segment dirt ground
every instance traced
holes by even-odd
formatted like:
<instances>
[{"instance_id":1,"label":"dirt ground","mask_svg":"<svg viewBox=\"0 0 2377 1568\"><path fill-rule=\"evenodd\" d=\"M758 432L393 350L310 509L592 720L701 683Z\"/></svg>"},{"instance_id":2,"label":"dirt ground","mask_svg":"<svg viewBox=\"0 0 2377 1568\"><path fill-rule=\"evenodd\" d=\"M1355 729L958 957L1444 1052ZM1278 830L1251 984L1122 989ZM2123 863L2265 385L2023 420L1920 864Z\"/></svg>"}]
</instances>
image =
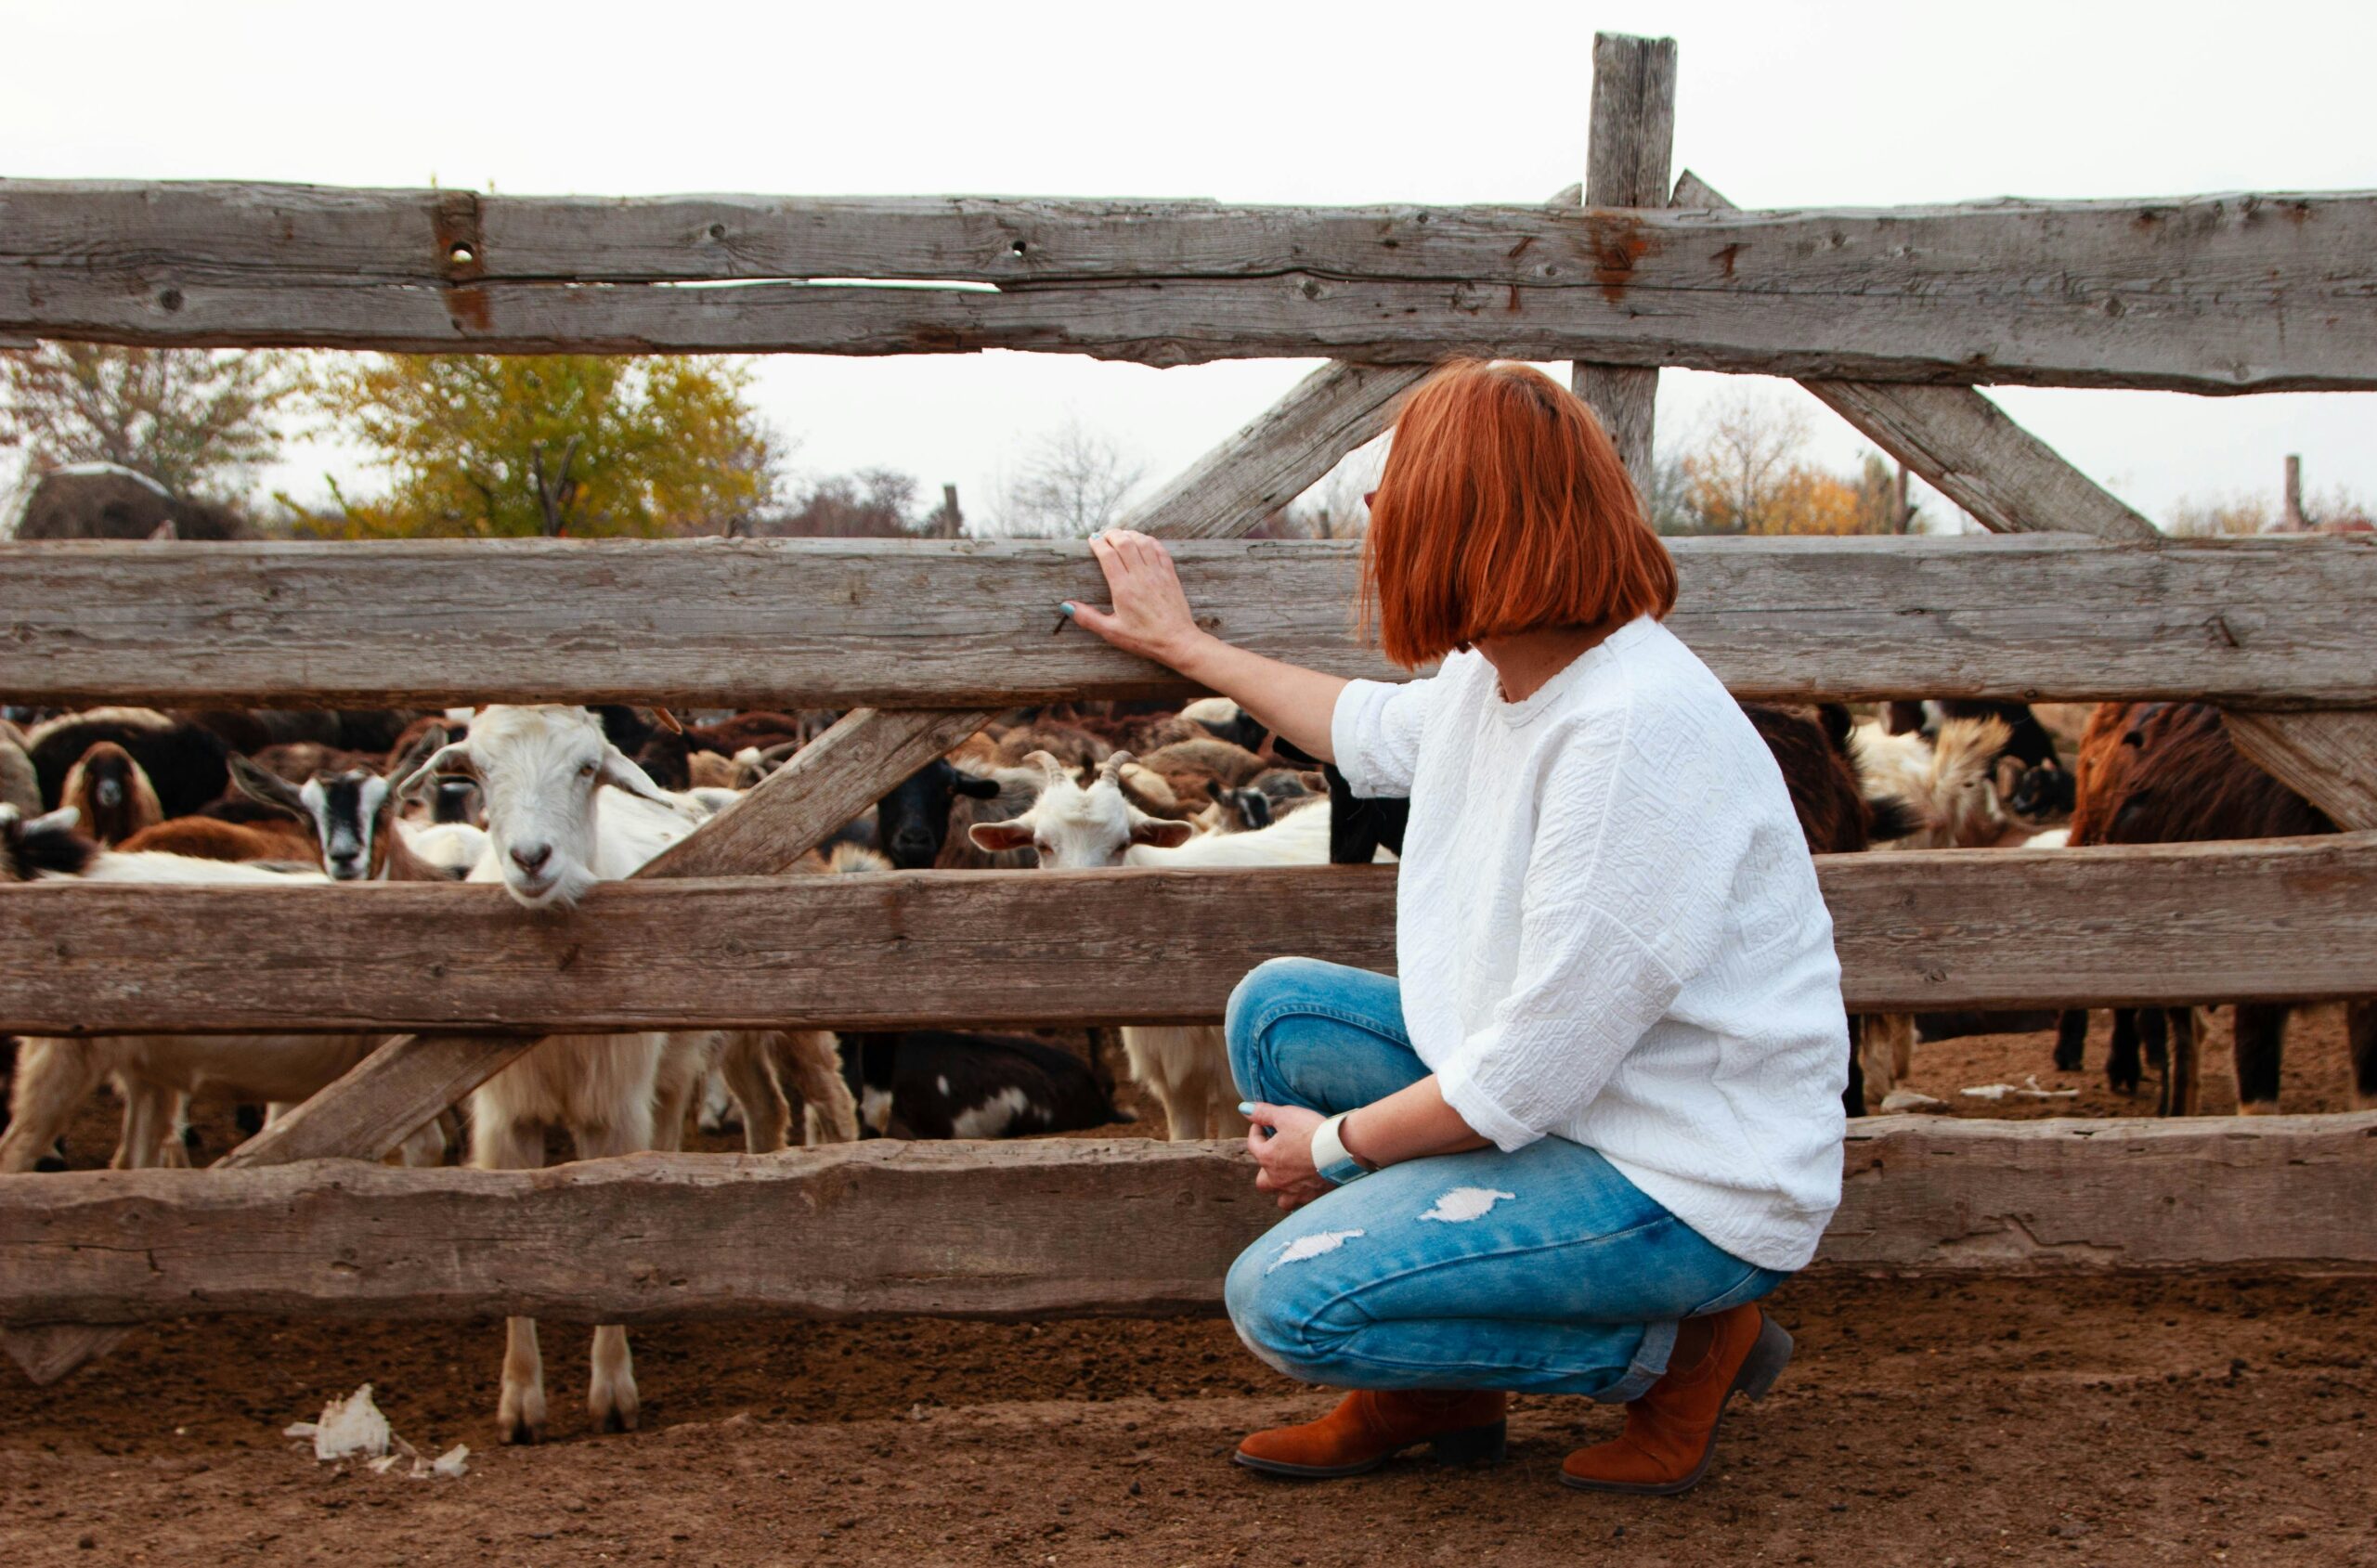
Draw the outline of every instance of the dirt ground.
<instances>
[{"instance_id":1,"label":"dirt ground","mask_svg":"<svg viewBox=\"0 0 2377 1568\"><path fill-rule=\"evenodd\" d=\"M0 1375L0 1564L470 1562L590 1562L1537 1564L1603 1555L1640 1563L2377 1563L2377 1303L2368 1281L2215 1278L1927 1283L1828 1276L1794 1280L1771 1304L1800 1346L1790 1374L1763 1406L1737 1409L1711 1479L1683 1499L1624 1499L1568 1494L1552 1480L1567 1448L1614 1431L1618 1414L1567 1398L1520 1401L1506 1464L1450 1472L1415 1458L1357 1481L1306 1485L1260 1479L1226 1462L1244 1430L1318 1413L1328 1402L1254 1364L1220 1322L760 1323L663 1327L633 1335L644 1423L632 1436L595 1437L584 1416L584 1332L549 1328L545 1344L554 1419L543 1447L490 1449L500 1336L497 1324L328 1325L256 1318L190 1321L141 1331L115 1354L47 1391ZM2151 1108L2104 1090L2101 1017L2085 1075L2051 1073L2046 1035L1987 1037L1919 1046L1911 1084L1967 1116L2135 1115ZM471 1473L458 1481L413 1481L317 1463L279 1431L368 1380L399 1433L425 1451L472 1444ZM2329 1010L2300 1019L2289 1054L2285 1109L2347 1108L2341 1019ZM95 1104L69 1138L74 1165L103 1163L113 1139L112 1107ZM2078 1099L1973 1101L1959 1089L2032 1076ZM2228 1111L2224 1017L2205 1084L2207 1109ZM221 1108L201 1108L211 1147L230 1139Z\"/></svg>"}]
</instances>

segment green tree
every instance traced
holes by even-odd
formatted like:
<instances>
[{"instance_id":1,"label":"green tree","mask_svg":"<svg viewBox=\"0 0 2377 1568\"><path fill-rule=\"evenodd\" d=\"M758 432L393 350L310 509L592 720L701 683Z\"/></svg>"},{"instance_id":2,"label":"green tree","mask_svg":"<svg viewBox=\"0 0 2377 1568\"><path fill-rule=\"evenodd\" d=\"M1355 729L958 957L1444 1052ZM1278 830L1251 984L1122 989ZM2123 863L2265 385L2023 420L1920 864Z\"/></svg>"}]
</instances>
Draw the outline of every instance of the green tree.
<instances>
[{"instance_id":1,"label":"green tree","mask_svg":"<svg viewBox=\"0 0 2377 1568\"><path fill-rule=\"evenodd\" d=\"M177 496L233 499L252 471L276 460L285 436L284 416L305 385L297 356L275 351L168 350L73 343L44 343L32 349L0 353L0 447L16 447L35 473L75 463L109 462L146 475Z\"/></svg>"},{"instance_id":2,"label":"green tree","mask_svg":"<svg viewBox=\"0 0 2377 1568\"><path fill-rule=\"evenodd\" d=\"M338 510L302 521L307 531L351 537L651 537L726 532L774 500L777 480L773 435L747 400L751 371L736 361L680 356L376 356L346 362L322 378L318 399L336 433L365 447L392 480L385 497L351 499L331 485Z\"/></svg>"}]
</instances>

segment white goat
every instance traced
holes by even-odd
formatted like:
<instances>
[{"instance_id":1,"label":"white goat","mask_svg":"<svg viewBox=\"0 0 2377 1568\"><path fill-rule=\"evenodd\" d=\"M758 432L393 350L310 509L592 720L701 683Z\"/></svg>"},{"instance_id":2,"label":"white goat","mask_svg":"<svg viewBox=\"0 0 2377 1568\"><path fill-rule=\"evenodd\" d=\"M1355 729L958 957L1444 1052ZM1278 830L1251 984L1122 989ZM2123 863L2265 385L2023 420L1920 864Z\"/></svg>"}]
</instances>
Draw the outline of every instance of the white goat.
<instances>
[{"instance_id":1,"label":"white goat","mask_svg":"<svg viewBox=\"0 0 2377 1568\"><path fill-rule=\"evenodd\" d=\"M1029 810L1009 821L974 824L968 834L977 848L993 852L1033 847L1043 868L1256 866L1329 863L1330 823L1323 797L1259 831L1196 836L1190 824L1150 816L1125 798L1119 783L1132 758L1119 751L1105 759L1089 786L1080 785L1051 754L1036 751L1024 759L1044 773L1043 790ZM1243 1136L1248 1123L1239 1115L1222 1029L1207 1026L1126 1026L1120 1030L1131 1076L1152 1092L1164 1110L1170 1139Z\"/></svg>"},{"instance_id":2,"label":"white goat","mask_svg":"<svg viewBox=\"0 0 2377 1568\"><path fill-rule=\"evenodd\" d=\"M856 1138L856 1115L830 1035L770 1031L697 1031L549 1036L480 1087L471 1100L471 1163L482 1169L530 1169L543 1163L545 1127L566 1127L581 1159L682 1147L686 1108L705 1073L716 1063L743 1104L747 1145L760 1153L785 1147L790 1111L774 1071L779 1054L792 1058L803 1095L839 1094L838 1115L826 1118L838 1142ZM572 905L598 882L626 877L710 814L711 802L665 793L607 739L591 712L558 706L490 706L475 715L468 739L444 746L399 787L404 794L433 774L464 773L477 780L485 795L487 849L467 880L501 883L514 901L530 909ZM545 1426L546 1402L534 1319L509 1318L498 1420L505 1442L536 1442ZM588 1406L604 1430L633 1430L640 1406L624 1328L607 1324L595 1329Z\"/></svg>"},{"instance_id":3,"label":"white goat","mask_svg":"<svg viewBox=\"0 0 2377 1568\"><path fill-rule=\"evenodd\" d=\"M0 1172L30 1172L64 1129L76 1108L106 1079L113 1077L124 1104L121 1136L111 1164L120 1170L187 1163L185 1147L175 1131L178 1105L204 1088L222 1088L247 1101L300 1102L349 1069L377 1043L379 1037L351 1034L195 1035L143 1033L78 1039L28 1038L21 1043L11 1098L11 1121L0 1142ZM66 810L27 822L0 807L0 838L7 845L4 869L15 879L61 879L141 885L295 887L327 883L319 874L267 871L251 864L194 859L159 852L102 852L72 833L74 813ZM406 1163L432 1163L442 1154L443 1134L435 1124L409 1139L402 1151Z\"/></svg>"}]
</instances>

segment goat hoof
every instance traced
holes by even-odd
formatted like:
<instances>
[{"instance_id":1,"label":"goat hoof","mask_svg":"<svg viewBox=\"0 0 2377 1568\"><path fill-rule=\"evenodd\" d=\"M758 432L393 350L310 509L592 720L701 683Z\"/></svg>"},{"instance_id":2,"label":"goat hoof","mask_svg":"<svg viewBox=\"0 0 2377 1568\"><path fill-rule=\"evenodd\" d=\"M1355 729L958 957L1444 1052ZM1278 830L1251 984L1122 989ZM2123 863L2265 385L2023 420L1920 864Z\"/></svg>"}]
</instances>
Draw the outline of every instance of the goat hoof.
<instances>
[{"instance_id":1,"label":"goat hoof","mask_svg":"<svg viewBox=\"0 0 2377 1568\"><path fill-rule=\"evenodd\" d=\"M537 1445L540 1440L540 1431L524 1420L515 1419L505 1426L501 1440L505 1445L529 1446Z\"/></svg>"},{"instance_id":2,"label":"goat hoof","mask_svg":"<svg viewBox=\"0 0 2377 1568\"><path fill-rule=\"evenodd\" d=\"M600 1431L605 1435L630 1432L637 1429L638 1413L632 1406L624 1408L617 1407L601 1413L599 1420Z\"/></svg>"}]
</instances>

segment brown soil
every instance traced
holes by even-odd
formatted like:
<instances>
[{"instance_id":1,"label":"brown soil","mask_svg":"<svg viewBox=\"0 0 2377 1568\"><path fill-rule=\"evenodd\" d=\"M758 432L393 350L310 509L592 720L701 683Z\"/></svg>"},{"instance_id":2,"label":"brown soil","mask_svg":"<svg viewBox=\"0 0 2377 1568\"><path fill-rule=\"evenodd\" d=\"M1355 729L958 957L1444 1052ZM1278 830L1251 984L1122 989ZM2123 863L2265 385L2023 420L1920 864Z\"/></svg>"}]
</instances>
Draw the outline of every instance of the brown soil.
<instances>
[{"instance_id":1,"label":"brown soil","mask_svg":"<svg viewBox=\"0 0 2377 1568\"><path fill-rule=\"evenodd\" d=\"M2215 1278L1933 1284L1834 1276L1795 1280L1772 1303L1800 1345L1791 1374L1765 1405L1735 1410L1720 1466L1694 1495L1669 1500L1583 1497L1552 1483L1562 1454L1615 1428L1617 1414L1565 1398L1519 1402L1510 1461L1489 1471L1446 1472L1415 1457L1370 1478L1311 1485L1262 1480L1226 1462L1245 1429L1315 1414L1327 1401L1261 1368L1218 1322L733 1324L636 1331L643 1431L596 1438L583 1415L584 1332L547 1329L552 1440L539 1449L490 1450L500 1334L497 1324L341 1325L260 1319L200 1320L144 1330L115 1354L47 1391L0 1376L0 1564L475 1561L890 1563L1565 1563L1615 1549L1635 1562L2377 1563L2377 1308L2366 1282ZM2051 1073L2046 1036L1994 1037L1919 1046L1912 1084L1968 1116L2137 1115L2148 1107L2102 1088L2102 1019L2085 1076ZM471 1443L471 1474L435 1483L319 1464L279 1430L368 1380L399 1433L425 1451ZM2299 1021L2285 1082L2288 1110L2346 1108L2341 1024L2332 1012ZM2034 1074L2044 1087L2082 1087L2077 1101L1968 1101L1957 1089ZM112 1106L94 1105L69 1139L77 1166L103 1161L112 1142ZM219 1107L201 1123L216 1150L230 1139ZM2205 1103L2228 1110L2226 1072L2211 1071Z\"/></svg>"}]
</instances>

